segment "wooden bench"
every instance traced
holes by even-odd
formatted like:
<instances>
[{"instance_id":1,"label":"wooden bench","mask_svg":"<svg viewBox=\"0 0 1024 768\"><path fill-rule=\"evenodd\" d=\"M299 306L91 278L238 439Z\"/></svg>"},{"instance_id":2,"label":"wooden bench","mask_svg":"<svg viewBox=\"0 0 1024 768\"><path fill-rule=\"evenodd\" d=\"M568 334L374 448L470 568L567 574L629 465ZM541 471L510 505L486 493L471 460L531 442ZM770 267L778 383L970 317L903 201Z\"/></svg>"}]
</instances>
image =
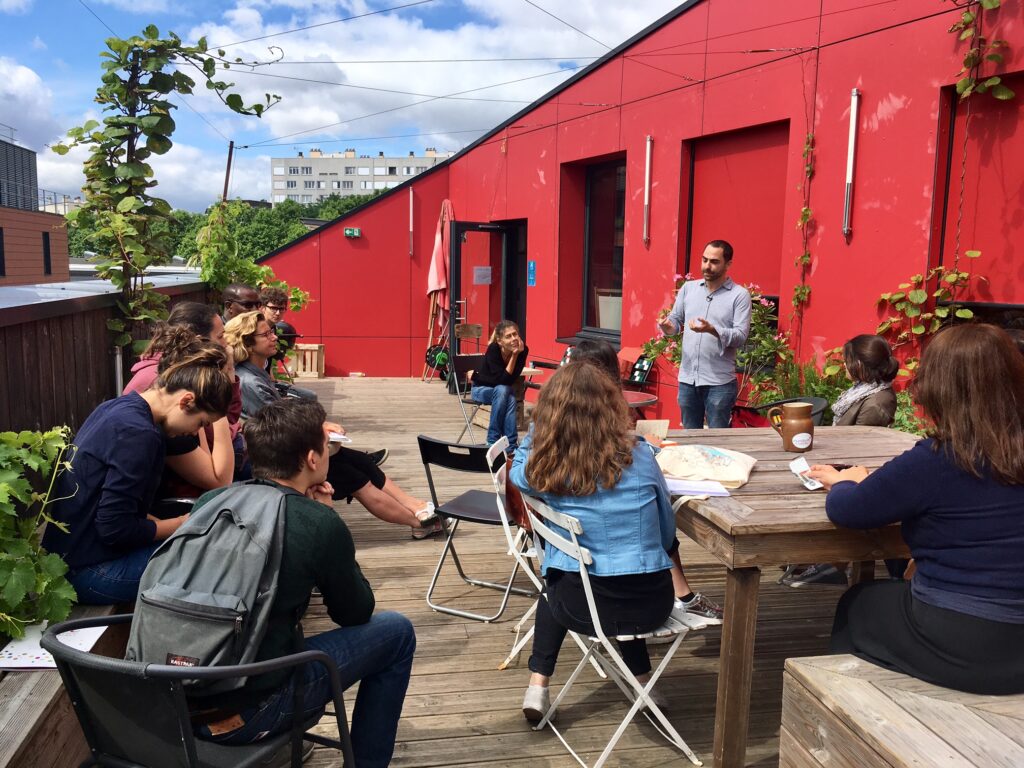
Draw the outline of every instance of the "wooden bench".
<instances>
[{"instance_id":1,"label":"wooden bench","mask_svg":"<svg viewBox=\"0 0 1024 768\"><path fill-rule=\"evenodd\" d=\"M941 688L874 665L849 655L788 659L785 665L782 720L779 768L894 768L936 766L966 768L1019 768L1024 765L1024 696L980 696Z\"/></svg>"},{"instance_id":2,"label":"wooden bench","mask_svg":"<svg viewBox=\"0 0 1024 768\"><path fill-rule=\"evenodd\" d=\"M89 754L80 726L56 670L29 672L0 672L0 768L72 768L81 764ZM126 635L114 636L113 630L107 630L94 647L93 652L123 658ZM70 619L114 614L122 611L120 606L79 606L73 610Z\"/></svg>"}]
</instances>

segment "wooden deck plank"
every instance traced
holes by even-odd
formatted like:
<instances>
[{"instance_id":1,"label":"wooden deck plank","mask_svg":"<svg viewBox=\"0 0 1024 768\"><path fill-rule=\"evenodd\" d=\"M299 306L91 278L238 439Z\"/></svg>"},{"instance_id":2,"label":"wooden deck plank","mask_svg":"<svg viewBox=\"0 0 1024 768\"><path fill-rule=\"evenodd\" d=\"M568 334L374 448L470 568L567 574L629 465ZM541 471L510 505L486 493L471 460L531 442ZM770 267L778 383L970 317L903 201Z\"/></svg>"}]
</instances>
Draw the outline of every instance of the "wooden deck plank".
<instances>
[{"instance_id":1,"label":"wooden deck plank","mask_svg":"<svg viewBox=\"0 0 1024 768\"><path fill-rule=\"evenodd\" d=\"M408 530L376 520L357 503L334 505L353 531L359 562L374 589L379 609L399 610L410 618L417 629L418 649L398 735L394 766L576 766L552 733L531 731L519 710L528 675L526 649L515 665L501 672L497 668L512 646L512 627L531 603L527 598L513 597L501 621L485 624L433 612L424 601L427 584L441 550L441 540L412 541ZM355 379L303 380L302 385L317 392L328 413L343 424L357 449L390 448L386 474L409 492L426 499L429 494L416 442L417 433L454 441L463 425L458 405L440 383L403 379ZM786 657L825 653L833 614L841 590L826 587L795 590L775 584L781 571L766 569L763 575L753 671L747 766L777 766L782 694L782 666ZM668 716L698 755L710 766L721 630L710 628L687 637L662 681L672 708ZM595 759L625 711L618 689L586 670L558 719L585 758ZM642 720L631 725L615 752L613 764L624 766L659 766L675 761L687 762ZM499 530L462 526L459 551L467 569L499 575L512 568ZM725 598L726 571L712 555L681 535L681 553L691 585L720 602ZM443 574L438 590L441 601L455 600L472 610L497 604L497 594L465 586L452 572ZM451 474L439 483L448 498L470 488L490 489L487 476ZM315 600L303 622L307 636L334 626ZM563 681L579 655L574 645L566 644L553 684ZM332 752L318 748L308 766L332 765Z\"/></svg>"}]
</instances>

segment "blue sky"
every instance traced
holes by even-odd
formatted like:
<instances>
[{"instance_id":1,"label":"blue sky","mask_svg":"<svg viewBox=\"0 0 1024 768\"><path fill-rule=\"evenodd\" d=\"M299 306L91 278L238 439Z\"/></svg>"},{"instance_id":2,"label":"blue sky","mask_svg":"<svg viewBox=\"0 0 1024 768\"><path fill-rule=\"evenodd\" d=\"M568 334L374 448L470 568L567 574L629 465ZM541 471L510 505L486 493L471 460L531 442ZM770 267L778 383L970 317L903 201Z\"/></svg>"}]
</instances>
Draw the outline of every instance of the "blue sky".
<instances>
[{"instance_id":1,"label":"blue sky","mask_svg":"<svg viewBox=\"0 0 1024 768\"><path fill-rule=\"evenodd\" d=\"M425 147L457 151L600 55L672 9L681 0L651 0L626 5L615 0L435 0L347 21L337 20L409 4L413 0L0 0L0 123L14 127L17 141L39 152L39 186L61 193L76 194L81 182L82 152L60 158L45 148L72 126L101 115L92 100L100 73L98 56L111 29L121 37L139 33L149 23L192 42L205 33L211 45L224 45L256 37L274 36L227 47L229 55L257 61L282 60L255 70L235 69L227 76L250 101L270 90L284 99L261 119L236 117L201 86L176 115L175 147L155 164L160 193L177 207L201 211L221 193L228 138L238 145L230 195L257 199L270 197L270 157L288 157L317 146L328 152L353 147L361 154L422 154ZM515 81L523 81L471 92L468 99L439 99L408 107L425 98ZM9 137L9 129L0 125L0 136ZM501 61L468 61L464 59L506 59ZM441 63L435 59L463 59Z\"/></svg>"}]
</instances>

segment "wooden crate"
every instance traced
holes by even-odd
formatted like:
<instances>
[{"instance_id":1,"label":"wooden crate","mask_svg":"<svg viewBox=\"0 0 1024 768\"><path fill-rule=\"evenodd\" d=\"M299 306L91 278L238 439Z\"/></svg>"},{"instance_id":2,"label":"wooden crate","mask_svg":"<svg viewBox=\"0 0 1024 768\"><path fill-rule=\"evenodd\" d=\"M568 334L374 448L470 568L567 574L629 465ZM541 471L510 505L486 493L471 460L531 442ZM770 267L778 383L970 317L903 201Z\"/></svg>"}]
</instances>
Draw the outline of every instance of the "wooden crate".
<instances>
[{"instance_id":1,"label":"wooden crate","mask_svg":"<svg viewBox=\"0 0 1024 768\"><path fill-rule=\"evenodd\" d=\"M324 378L324 344L317 344L296 343L290 354L291 368L296 378Z\"/></svg>"},{"instance_id":2,"label":"wooden crate","mask_svg":"<svg viewBox=\"0 0 1024 768\"><path fill-rule=\"evenodd\" d=\"M785 668L779 768L806 768L822 766L837 768L924 768L928 766L967 768L1016 768L1024 765L1024 696L982 696L949 690L879 667L849 655L787 659Z\"/></svg>"}]
</instances>

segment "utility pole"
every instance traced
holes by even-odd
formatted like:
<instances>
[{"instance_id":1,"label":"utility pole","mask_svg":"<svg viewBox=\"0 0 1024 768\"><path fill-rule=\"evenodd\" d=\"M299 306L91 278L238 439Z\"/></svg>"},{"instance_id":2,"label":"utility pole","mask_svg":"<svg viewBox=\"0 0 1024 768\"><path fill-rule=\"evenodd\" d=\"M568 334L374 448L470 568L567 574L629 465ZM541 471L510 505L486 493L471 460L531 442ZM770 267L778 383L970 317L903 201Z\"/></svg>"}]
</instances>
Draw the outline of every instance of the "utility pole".
<instances>
[{"instance_id":1,"label":"utility pole","mask_svg":"<svg viewBox=\"0 0 1024 768\"><path fill-rule=\"evenodd\" d=\"M234 145L234 140L229 140L229 148L226 167L222 200L226 201L227 199L232 162Z\"/></svg>"}]
</instances>

